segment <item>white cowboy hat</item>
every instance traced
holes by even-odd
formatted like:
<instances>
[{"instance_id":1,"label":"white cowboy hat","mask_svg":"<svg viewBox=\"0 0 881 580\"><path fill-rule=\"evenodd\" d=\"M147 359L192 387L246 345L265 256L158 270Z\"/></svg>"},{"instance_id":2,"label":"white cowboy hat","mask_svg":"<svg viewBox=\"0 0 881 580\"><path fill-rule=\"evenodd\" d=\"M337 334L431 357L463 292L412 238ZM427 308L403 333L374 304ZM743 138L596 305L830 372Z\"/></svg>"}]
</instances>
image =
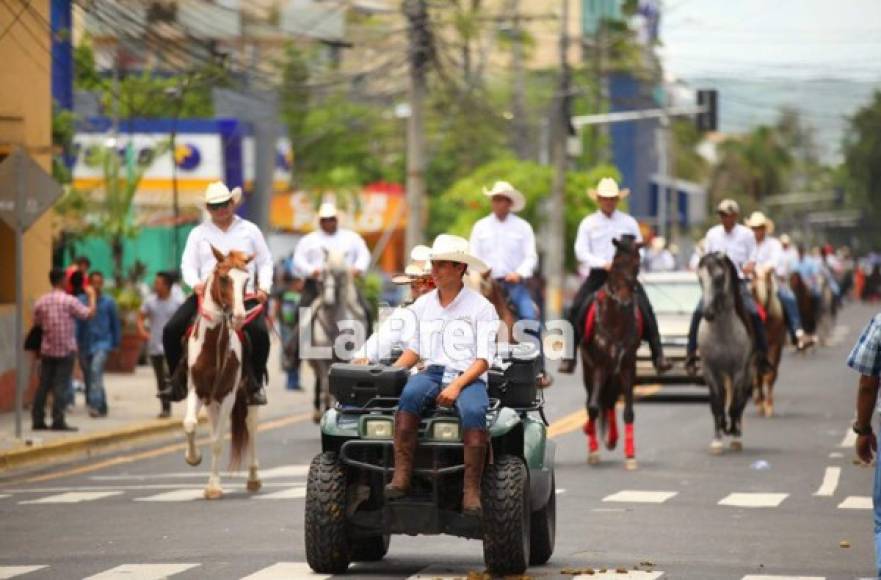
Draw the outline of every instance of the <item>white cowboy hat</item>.
<instances>
[{"instance_id":1,"label":"white cowboy hat","mask_svg":"<svg viewBox=\"0 0 881 580\"><path fill-rule=\"evenodd\" d=\"M232 200L234 204L237 204L241 198L242 189L239 186L230 191L222 181L217 181L209 184L206 189L205 194L205 204L217 204Z\"/></svg>"},{"instance_id":2,"label":"white cowboy hat","mask_svg":"<svg viewBox=\"0 0 881 580\"><path fill-rule=\"evenodd\" d=\"M468 240L459 236L447 234L440 234L435 239L431 248L430 259L433 261L450 261L462 263L480 273L486 272L489 268L482 260L471 254Z\"/></svg>"},{"instance_id":3,"label":"white cowboy hat","mask_svg":"<svg viewBox=\"0 0 881 580\"><path fill-rule=\"evenodd\" d=\"M320 205L318 215L319 219L326 219L335 218L338 216L337 209L334 203L330 202L325 202Z\"/></svg>"},{"instance_id":4,"label":"white cowboy hat","mask_svg":"<svg viewBox=\"0 0 881 580\"><path fill-rule=\"evenodd\" d=\"M783 244L789 244L793 243L791 238L788 234L784 233L779 237L779 241Z\"/></svg>"},{"instance_id":5,"label":"white cowboy hat","mask_svg":"<svg viewBox=\"0 0 881 580\"><path fill-rule=\"evenodd\" d=\"M731 199L723 199L719 204L717 208L717 213L721 213L727 215L736 214L740 214L740 209L739 204L735 200Z\"/></svg>"},{"instance_id":6,"label":"white cowboy hat","mask_svg":"<svg viewBox=\"0 0 881 580\"><path fill-rule=\"evenodd\" d=\"M746 225L751 228L765 227L768 234L773 233L774 227L774 222L759 211L754 211L746 221Z\"/></svg>"},{"instance_id":7,"label":"white cowboy hat","mask_svg":"<svg viewBox=\"0 0 881 580\"><path fill-rule=\"evenodd\" d=\"M599 198L618 198L622 199L628 196L630 193L630 189L620 189L618 183L612 178L609 177L601 179L596 188L592 188L588 190L588 195L591 199L596 200Z\"/></svg>"},{"instance_id":8,"label":"white cowboy hat","mask_svg":"<svg viewBox=\"0 0 881 580\"><path fill-rule=\"evenodd\" d=\"M392 278L392 282L400 285L411 284L417 278L431 275L431 267L430 258L431 248L424 245L417 245L410 252L411 262L407 265L403 274L396 275Z\"/></svg>"},{"instance_id":9,"label":"white cowboy hat","mask_svg":"<svg viewBox=\"0 0 881 580\"><path fill-rule=\"evenodd\" d=\"M524 209L526 203L525 196L512 185L508 182L504 181L496 181L491 190L483 187L483 193L488 197L500 196L508 198L512 202L511 211L516 213Z\"/></svg>"}]
</instances>

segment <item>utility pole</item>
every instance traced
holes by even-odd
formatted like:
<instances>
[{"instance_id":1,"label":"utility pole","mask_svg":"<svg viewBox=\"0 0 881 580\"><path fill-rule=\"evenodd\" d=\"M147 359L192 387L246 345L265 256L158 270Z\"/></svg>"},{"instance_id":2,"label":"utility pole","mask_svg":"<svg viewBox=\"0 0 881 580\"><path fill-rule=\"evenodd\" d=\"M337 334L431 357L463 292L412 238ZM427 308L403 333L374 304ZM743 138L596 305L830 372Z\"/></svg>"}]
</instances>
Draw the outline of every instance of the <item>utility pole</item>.
<instances>
[{"instance_id":1,"label":"utility pole","mask_svg":"<svg viewBox=\"0 0 881 580\"><path fill-rule=\"evenodd\" d=\"M529 138L529 129L526 114L525 98L526 92L526 84L524 60L525 59L523 43L524 37L520 12L520 0L510 0L508 8L512 18L512 27L511 31L512 45L511 71L512 77L512 101L511 105L513 118L513 147L519 159L524 160L529 159L530 155Z\"/></svg>"},{"instance_id":2,"label":"utility pole","mask_svg":"<svg viewBox=\"0 0 881 580\"><path fill-rule=\"evenodd\" d=\"M568 60L569 40L568 35L569 13L569 0L561 0L562 6L560 45L560 77L555 109L554 122L551 131L553 142L552 150L554 170L548 225L548 235L545 259L545 270L547 274L547 320L560 319L563 311L563 293L565 278L564 268L565 262L565 222L564 218L565 204L566 172L568 167L567 144L569 129L569 106L571 75Z\"/></svg>"},{"instance_id":3,"label":"utility pole","mask_svg":"<svg viewBox=\"0 0 881 580\"><path fill-rule=\"evenodd\" d=\"M425 208L425 182L424 177L425 165L424 105L427 90L426 85L427 67L432 58L432 42L429 28L427 0L404 0L403 8L408 22L408 42L409 80L408 95L410 110L407 128L407 161L406 198L410 215L406 226L405 244L408 251L424 240Z\"/></svg>"}]
</instances>

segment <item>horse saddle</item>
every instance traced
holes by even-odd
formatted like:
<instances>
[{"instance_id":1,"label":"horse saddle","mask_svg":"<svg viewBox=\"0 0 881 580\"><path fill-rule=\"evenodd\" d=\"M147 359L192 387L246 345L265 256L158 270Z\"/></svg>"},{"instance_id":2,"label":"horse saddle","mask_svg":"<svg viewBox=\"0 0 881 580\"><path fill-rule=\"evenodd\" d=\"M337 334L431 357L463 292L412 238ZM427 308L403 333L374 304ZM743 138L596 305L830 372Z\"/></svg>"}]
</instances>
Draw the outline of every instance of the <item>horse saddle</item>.
<instances>
[{"instance_id":1,"label":"horse saddle","mask_svg":"<svg viewBox=\"0 0 881 580\"><path fill-rule=\"evenodd\" d=\"M585 318L584 335L584 341L589 342L592 338L594 330L596 326L596 320L598 305L600 302L606 300L607 294L604 289L600 289L596 294L590 304ZM642 314L639 308L635 308L635 317L637 325L638 336L643 337L644 323Z\"/></svg>"}]
</instances>

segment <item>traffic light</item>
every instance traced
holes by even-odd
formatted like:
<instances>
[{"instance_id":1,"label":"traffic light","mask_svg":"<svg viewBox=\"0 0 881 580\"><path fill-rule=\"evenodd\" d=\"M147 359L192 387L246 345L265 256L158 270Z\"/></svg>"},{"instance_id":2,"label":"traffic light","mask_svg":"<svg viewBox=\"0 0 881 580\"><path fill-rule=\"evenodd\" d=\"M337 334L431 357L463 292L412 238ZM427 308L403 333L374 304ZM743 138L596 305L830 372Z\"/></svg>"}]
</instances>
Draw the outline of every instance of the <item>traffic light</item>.
<instances>
[{"instance_id":1,"label":"traffic light","mask_svg":"<svg viewBox=\"0 0 881 580\"><path fill-rule=\"evenodd\" d=\"M696 125L699 131L704 132L713 131L717 131L718 109L718 91L713 89L706 89L697 91L697 105L707 109L696 116Z\"/></svg>"}]
</instances>

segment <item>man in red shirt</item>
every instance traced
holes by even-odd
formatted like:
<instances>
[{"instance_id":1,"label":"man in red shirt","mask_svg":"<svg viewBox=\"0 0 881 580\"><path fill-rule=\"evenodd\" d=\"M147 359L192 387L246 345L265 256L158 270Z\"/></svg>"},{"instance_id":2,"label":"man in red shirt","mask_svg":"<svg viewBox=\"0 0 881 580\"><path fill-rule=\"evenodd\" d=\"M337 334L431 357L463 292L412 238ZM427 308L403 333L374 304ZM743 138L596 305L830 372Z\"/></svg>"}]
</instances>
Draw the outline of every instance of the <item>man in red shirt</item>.
<instances>
[{"instance_id":1,"label":"man in red shirt","mask_svg":"<svg viewBox=\"0 0 881 580\"><path fill-rule=\"evenodd\" d=\"M89 285L89 271L91 264L89 258L85 256L76 257L76 260L65 269L65 290L70 294L75 294L74 288L72 282L72 277L74 273L78 271L82 273L82 283L85 288Z\"/></svg>"},{"instance_id":2,"label":"man in red shirt","mask_svg":"<svg viewBox=\"0 0 881 580\"><path fill-rule=\"evenodd\" d=\"M32 430L42 430L50 428L45 424L45 406L47 394L51 390L53 394L52 422L51 429L62 431L76 431L75 427L69 426L65 421L65 391L70 382L77 345L75 335L75 318L86 319L94 316L96 305L95 291L90 287L85 288L89 303L86 307L76 297L64 292L66 280L65 271L61 269L52 269L49 276L53 290L37 300L34 309L34 324L42 327L42 339L40 349L41 366L40 383L34 399L32 411Z\"/></svg>"}]
</instances>

